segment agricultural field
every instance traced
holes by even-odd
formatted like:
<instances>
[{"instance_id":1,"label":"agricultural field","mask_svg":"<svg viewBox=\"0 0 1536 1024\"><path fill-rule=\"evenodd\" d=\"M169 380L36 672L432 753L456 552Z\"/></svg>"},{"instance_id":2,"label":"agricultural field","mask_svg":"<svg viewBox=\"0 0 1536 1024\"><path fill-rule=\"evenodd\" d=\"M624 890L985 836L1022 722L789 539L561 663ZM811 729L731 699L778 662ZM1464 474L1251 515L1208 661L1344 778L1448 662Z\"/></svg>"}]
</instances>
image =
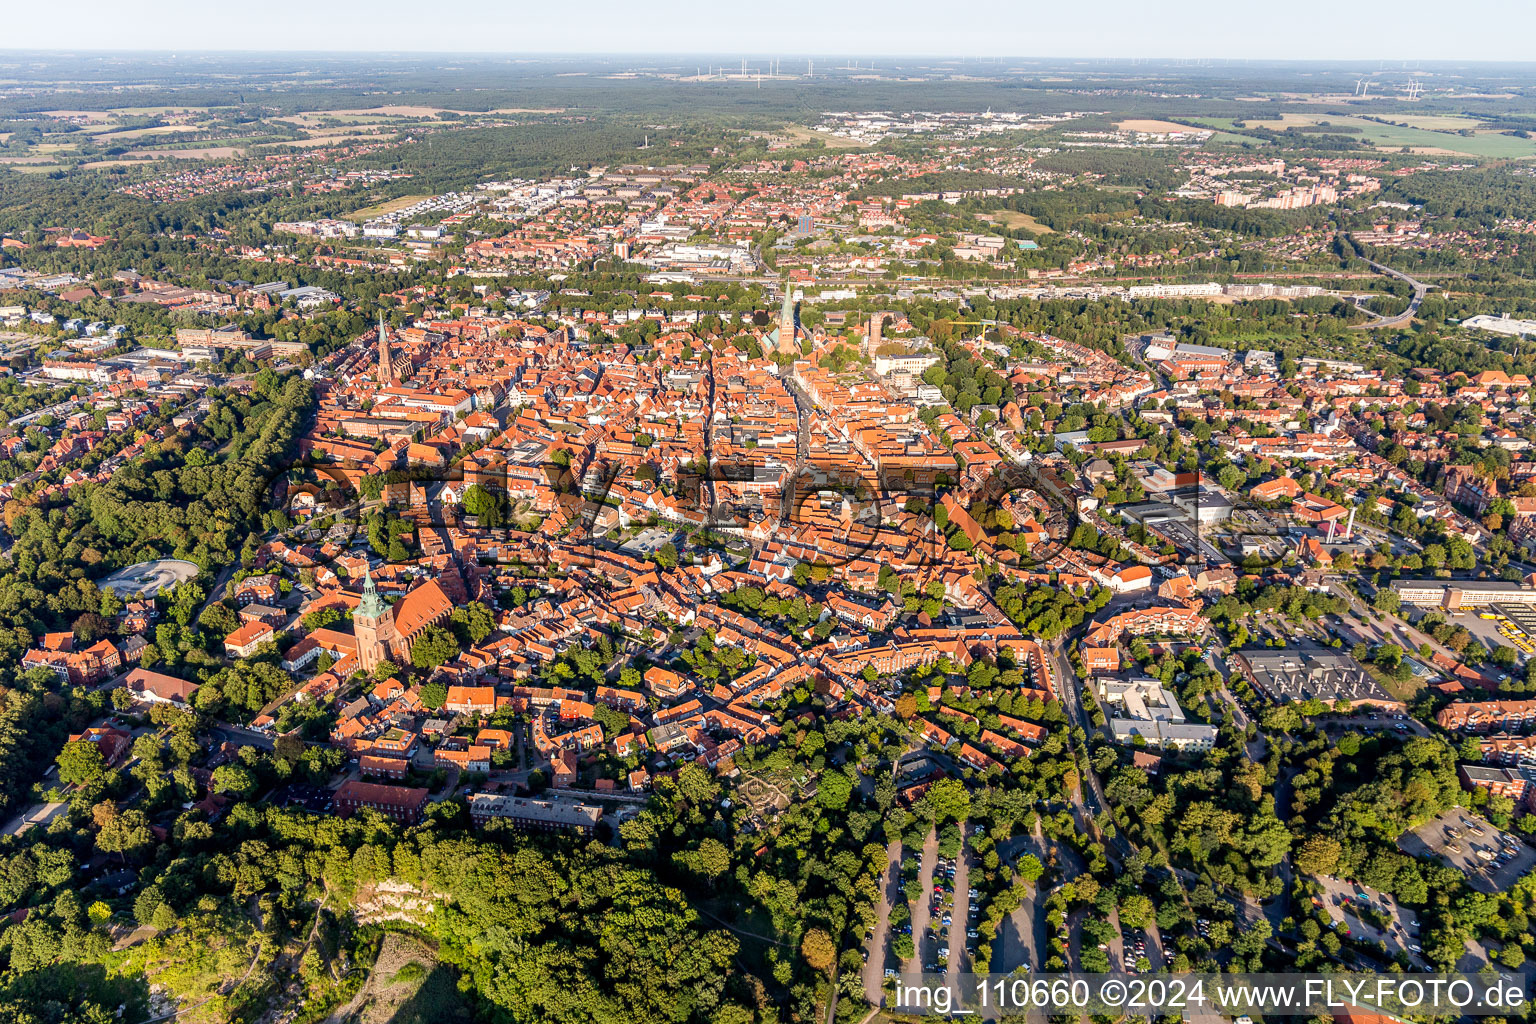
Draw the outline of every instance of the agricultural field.
<instances>
[{"instance_id":1,"label":"agricultural field","mask_svg":"<svg viewBox=\"0 0 1536 1024\"><path fill-rule=\"evenodd\" d=\"M440 118L442 114L451 114L466 117L478 117L505 114L550 114L563 112L560 108L498 108L487 111L471 111L416 105L387 105L378 107L310 112L310 116L324 117L339 116L354 116L367 118L388 117L401 117L413 119Z\"/></svg>"},{"instance_id":2,"label":"agricultural field","mask_svg":"<svg viewBox=\"0 0 1536 1024\"><path fill-rule=\"evenodd\" d=\"M1462 115L1403 115L1393 113L1384 119L1409 127L1432 131L1456 131L1469 128L1474 129L1482 123L1479 119Z\"/></svg>"},{"instance_id":3,"label":"agricultural field","mask_svg":"<svg viewBox=\"0 0 1536 1024\"><path fill-rule=\"evenodd\" d=\"M1494 131L1473 129L1474 119L1445 116L1392 116L1393 123L1386 123L1361 116L1288 112L1275 119L1188 118L1189 123L1224 130L1310 128L1334 128L1358 137L1367 144L1384 149L1407 149L1422 154L1448 154L1495 158L1524 158L1536 156L1536 141L1505 135ZM1476 133L1466 137L1458 133L1463 130L1472 130Z\"/></svg>"},{"instance_id":4,"label":"agricultural field","mask_svg":"<svg viewBox=\"0 0 1536 1024\"><path fill-rule=\"evenodd\" d=\"M397 137L397 133L392 131L378 131L376 126L367 126L376 130L370 131L358 131L345 134L326 134L299 140L278 140L256 143L256 148L289 146L297 148L314 148L362 142L376 142L392 140Z\"/></svg>"}]
</instances>

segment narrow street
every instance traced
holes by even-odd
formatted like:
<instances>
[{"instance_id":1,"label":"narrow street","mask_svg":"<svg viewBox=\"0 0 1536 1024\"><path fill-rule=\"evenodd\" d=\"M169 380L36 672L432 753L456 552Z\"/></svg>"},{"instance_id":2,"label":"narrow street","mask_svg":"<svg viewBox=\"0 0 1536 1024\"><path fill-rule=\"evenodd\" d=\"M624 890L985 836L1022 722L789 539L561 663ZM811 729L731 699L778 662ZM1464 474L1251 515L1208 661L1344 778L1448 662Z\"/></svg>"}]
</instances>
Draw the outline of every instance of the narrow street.
<instances>
[{"instance_id":1,"label":"narrow street","mask_svg":"<svg viewBox=\"0 0 1536 1024\"><path fill-rule=\"evenodd\" d=\"M1087 735L1095 731L1082 705L1079 688L1081 684L1072 669L1065 652L1065 641L1059 640L1049 645L1049 655L1052 659L1057 682L1057 691L1071 724L1082 728ZM1097 774L1085 758L1081 758L1082 785L1080 795L1075 802L1079 803L1081 809L1090 819L1096 818L1110 807ZM1107 842L1107 853L1123 861L1132 852L1129 842L1118 832Z\"/></svg>"}]
</instances>

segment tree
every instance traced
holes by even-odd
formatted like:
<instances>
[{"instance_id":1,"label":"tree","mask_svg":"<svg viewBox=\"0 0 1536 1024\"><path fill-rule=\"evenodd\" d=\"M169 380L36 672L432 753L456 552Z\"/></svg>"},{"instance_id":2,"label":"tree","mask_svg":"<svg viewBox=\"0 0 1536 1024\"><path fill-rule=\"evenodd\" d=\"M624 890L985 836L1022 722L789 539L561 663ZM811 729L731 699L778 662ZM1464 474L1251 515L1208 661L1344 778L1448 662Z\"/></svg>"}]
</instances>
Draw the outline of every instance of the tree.
<instances>
[{"instance_id":1,"label":"tree","mask_svg":"<svg viewBox=\"0 0 1536 1024\"><path fill-rule=\"evenodd\" d=\"M73 632L76 639L80 644L88 646L104 636L110 635L113 629L112 624L103 616L95 611L87 611L76 618L73 624Z\"/></svg>"},{"instance_id":2,"label":"tree","mask_svg":"<svg viewBox=\"0 0 1536 1024\"><path fill-rule=\"evenodd\" d=\"M441 682L429 682L421 685L419 694L422 704L429 709L434 711L443 707L447 697L447 687Z\"/></svg>"},{"instance_id":3,"label":"tree","mask_svg":"<svg viewBox=\"0 0 1536 1024\"><path fill-rule=\"evenodd\" d=\"M839 772L830 771L823 774L818 785L817 801L825 808L835 811L841 811L846 809L852 790L852 782L847 776Z\"/></svg>"},{"instance_id":4,"label":"tree","mask_svg":"<svg viewBox=\"0 0 1536 1024\"><path fill-rule=\"evenodd\" d=\"M457 641L451 632L435 625L427 625L412 643L411 652L412 663L417 669L429 671L451 660L458 655L460 649Z\"/></svg>"},{"instance_id":5,"label":"tree","mask_svg":"<svg viewBox=\"0 0 1536 1024\"><path fill-rule=\"evenodd\" d=\"M61 751L56 760L60 780L69 785L85 785L97 780L105 773L106 763L96 743L80 740L67 743Z\"/></svg>"},{"instance_id":6,"label":"tree","mask_svg":"<svg viewBox=\"0 0 1536 1024\"><path fill-rule=\"evenodd\" d=\"M274 745L274 751L279 758L290 761L295 761L302 757L305 749L304 742L296 732L290 732L282 735L277 738Z\"/></svg>"},{"instance_id":7,"label":"tree","mask_svg":"<svg viewBox=\"0 0 1536 1024\"><path fill-rule=\"evenodd\" d=\"M1314 876L1332 876L1338 869L1343 850L1340 842L1331 836L1321 835L1311 835L1302 843L1295 853L1295 864L1298 870Z\"/></svg>"},{"instance_id":8,"label":"tree","mask_svg":"<svg viewBox=\"0 0 1536 1024\"><path fill-rule=\"evenodd\" d=\"M238 629L240 624L234 612L222 603L216 602L209 605L199 617L199 624L206 632L219 637L226 636Z\"/></svg>"},{"instance_id":9,"label":"tree","mask_svg":"<svg viewBox=\"0 0 1536 1024\"><path fill-rule=\"evenodd\" d=\"M954 821L963 820L969 812L970 799L964 785L960 780L952 778L944 778L935 783L922 798L927 802L935 822Z\"/></svg>"},{"instance_id":10,"label":"tree","mask_svg":"<svg viewBox=\"0 0 1536 1024\"><path fill-rule=\"evenodd\" d=\"M239 764L225 764L215 769L213 773L213 784L216 792L228 792L238 798L249 796L256 786L256 780L249 770Z\"/></svg>"},{"instance_id":11,"label":"tree","mask_svg":"<svg viewBox=\"0 0 1536 1024\"><path fill-rule=\"evenodd\" d=\"M502 501L499 495L478 484L474 484L467 488L463 496L462 504L466 514L476 516L483 528L499 528L504 522Z\"/></svg>"},{"instance_id":12,"label":"tree","mask_svg":"<svg viewBox=\"0 0 1536 1024\"><path fill-rule=\"evenodd\" d=\"M653 557L657 564L663 568L675 568L678 563L678 553L674 544L669 541L656 550Z\"/></svg>"},{"instance_id":13,"label":"tree","mask_svg":"<svg viewBox=\"0 0 1536 1024\"><path fill-rule=\"evenodd\" d=\"M153 839L148 820L144 813L136 809L129 809L115 815L99 830L96 840L97 847L104 852L117 853L124 858L150 844Z\"/></svg>"},{"instance_id":14,"label":"tree","mask_svg":"<svg viewBox=\"0 0 1536 1024\"><path fill-rule=\"evenodd\" d=\"M700 844L698 850L700 866L704 874L712 880L717 879L730 871L731 859L729 849L718 840L711 837L703 840Z\"/></svg>"},{"instance_id":15,"label":"tree","mask_svg":"<svg viewBox=\"0 0 1536 1024\"><path fill-rule=\"evenodd\" d=\"M630 717L620 710L604 705L595 705L593 713L593 718L604 730L605 739L610 740L626 731L630 724Z\"/></svg>"},{"instance_id":16,"label":"tree","mask_svg":"<svg viewBox=\"0 0 1536 1024\"><path fill-rule=\"evenodd\" d=\"M158 885L149 885L141 889L134 902L134 916L141 924L150 925L156 912L162 907L166 906L163 889Z\"/></svg>"},{"instance_id":17,"label":"tree","mask_svg":"<svg viewBox=\"0 0 1536 1024\"><path fill-rule=\"evenodd\" d=\"M806 932L801 945L802 956L810 967L819 972L825 972L831 968L836 958L836 947L828 932L819 928L813 928Z\"/></svg>"},{"instance_id":18,"label":"tree","mask_svg":"<svg viewBox=\"0 0 1536 1024\"><path fill-rule=\"evenodd\" d=\"M471 602L452 611L450 619L451 628L461 644L467 646L479 643L492 633L495 628L495 618L490 608L480 602Z\"/></svg>"},{"instance_id":19,"label":"tree","mask_svg":"<svg viewBox=\"0 0 1536 1024\"><path fill-rule=\"evenodd\" d=\"M1119 908L1121 925L1141 929L1147 928L1155 918L1155 909L1150 899L1141 893L1130 893L1122 898Z\"/></svg>"}]
</instances>

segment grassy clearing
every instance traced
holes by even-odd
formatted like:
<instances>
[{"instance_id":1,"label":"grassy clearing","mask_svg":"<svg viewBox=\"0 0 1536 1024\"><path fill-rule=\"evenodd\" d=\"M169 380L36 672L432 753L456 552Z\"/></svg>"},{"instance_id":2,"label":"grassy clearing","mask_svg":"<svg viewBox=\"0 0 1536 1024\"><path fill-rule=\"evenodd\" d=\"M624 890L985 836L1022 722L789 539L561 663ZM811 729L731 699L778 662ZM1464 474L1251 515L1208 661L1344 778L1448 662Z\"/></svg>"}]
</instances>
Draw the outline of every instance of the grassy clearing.
<instances>
[{"instance_id":1,"label":"grassy clearing","mask_svg":"<svg viewBox=\"0 0 1536 1024\"><path fill-rule=\"evenodd\" d=\"M867 148L865 144L856 140L837 137L824 133L815 131L807 126L793 125L785 128L784 133L796 142L803 143L821 142L829 149L842 149L846 150Z\"/></svg>"},{"instance_id":2,"label":"grassy clearing","mask_svg":"<svg viewBox=\"0 0 1536 1024\"><path fill-rule=\"evenodd\" d=\"M1031 215L1017 211L1000 209L989 212L989 216L1000 225L1009 229L1017 229L1022 228L1037 234L1050 234L1054 230L1042 224Z\"/></svg>"},{"instance_id":3,"label":"grassy clearing","mask_svg":"<svg viewBox=\"0 0 1536 1024\"><path fill-rule=\"evenodd\" d=\"M374 218L398 211L415 203L431 197L427 195L407 195L357 210L345 215L344 219L353 220L362 220Z\"/></svg>"}]
</instances>

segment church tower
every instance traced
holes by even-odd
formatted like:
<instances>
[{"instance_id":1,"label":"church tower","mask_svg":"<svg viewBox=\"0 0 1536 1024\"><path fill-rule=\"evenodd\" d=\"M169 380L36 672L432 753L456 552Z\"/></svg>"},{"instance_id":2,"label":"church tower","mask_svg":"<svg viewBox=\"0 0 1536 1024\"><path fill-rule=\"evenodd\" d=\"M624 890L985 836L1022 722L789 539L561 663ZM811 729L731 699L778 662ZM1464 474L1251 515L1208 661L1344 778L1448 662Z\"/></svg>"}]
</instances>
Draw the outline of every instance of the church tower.
<instances>
[{"instance_id":1,"label":"church tower","mask_svg":"<svg viewBox=\"0 0 1536 1024\"><path fill-rule=\"evenodd\" d=\"M394 609L379 595L371 576L371 570L366 570L361 600L353 615L354 632L357 642L357 655L360 667L370 674L380 662L387 660L391 652L398 646L399 640L395 626Z\"/></svg>"},{"instance_id":2,"label":"church tower","mask_svg":"<svg viewBox=\"0 0 1536 1024\"><path fill-rule=\"evenodd\" d=\"M783 301L779 318L779 327L776 333L775 350L778 354L800 356L800 348L796 339L796 319L792 294L786 281Z\"/></svg>"},{"instance_id":3,"label":"church tower","mask_svg":"<svg viewBox=\"0 0 1536 1024\"><path fill-rule=\"evenodd\" d=\"M378 319L379 369L378 376L379 382L386 385L393 382L393 367L388 338L382 310L380 309Z\"/></svg>"}]
</instances>

